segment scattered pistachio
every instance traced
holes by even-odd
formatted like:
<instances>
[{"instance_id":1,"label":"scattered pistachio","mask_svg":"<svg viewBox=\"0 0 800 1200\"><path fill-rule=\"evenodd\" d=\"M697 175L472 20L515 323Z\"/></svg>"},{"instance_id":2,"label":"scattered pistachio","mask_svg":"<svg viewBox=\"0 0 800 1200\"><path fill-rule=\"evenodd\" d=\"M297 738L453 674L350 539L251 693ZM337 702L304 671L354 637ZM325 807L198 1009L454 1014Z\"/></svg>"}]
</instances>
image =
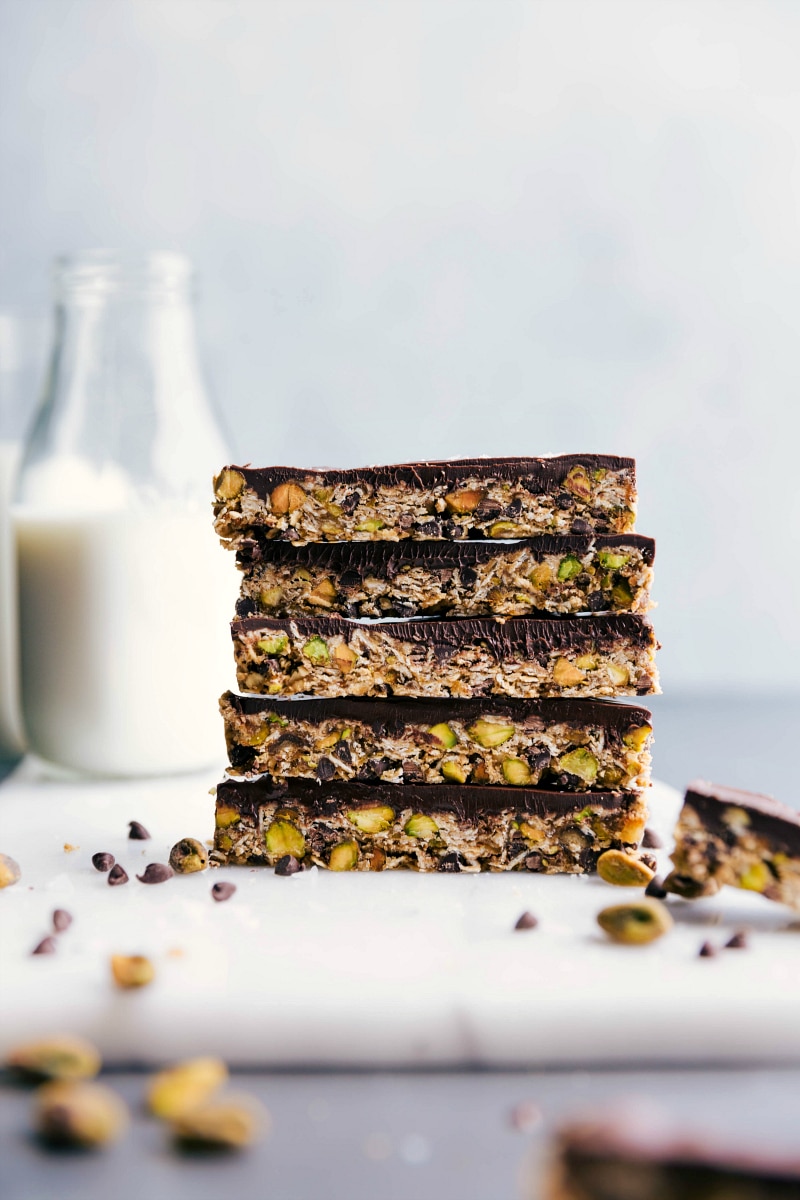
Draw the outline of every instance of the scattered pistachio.
<instances>
[{"instance_id":1,"label":"scattered pistachio","mask_svg":"<svg viewBox=\"0 0 800 1200\"><path fill-rule=\"evenodd\" d=\"M228 1069L223 1061L213 1058L197 1058L182 1062L155 1075L150 1082L146 1100L149 1111L155 1116L164 1120L174 1120L207 1101L228 1079Z\"/></svg>"},{"instance_id":2,"label":"scattered pistachio","mask_svg":"<svg viewBox=\"0 0 800 1200\"><path fill-rule=\"evenodd\" d=\"M287 853L275 863L274 873L279 876L290 876L302 871L302 865L298 859Z\"/></svg>"},{"instance_id":3,"label":"scattered pistachio","mask_svg":"<svg viewBox=\"0 0 800 1200\"><path fill-rule=\"evenodd\" d=\"M21 876L21 870L17 862L10 857L4 854L0 854L0 889L12 886L18 882Z\"/></svg>"},{"instance_id":4,"label":"scattered pistachio","mask_svg":"<svg viewBox=\"0 0 800 1200\"><path fill-rule=\"evenodd\" d=\"M470 737L484 748L494 748L504 743L512 737L515 731L513 725L502 725L498 723L479 719L467 730Z\"/></svg>"},{"instance_id":5,"label":"scattered pistachio","mask_svg":"<svg viewBox=\"0 0 800 1200\"><path fill-rule=\"evenodd\" d=\"M343 674L348 674L354 667L358 659L358 653L345 642L341 642L332 648L331 653L332 661Z\"/></svg>"},{"instance_id":6,"label":"scattered pistachio","mask_svg":"<svg viewBox=\"0 0 800 1200\"><path fill-rule=\"evenodd\" d=\"M598 771L598 765L597 760L591 752L584 747L577 747L563 756L558 761L558 770L577 776L586 784L591 785L595 782Z\"/></svg>"},{"instance_id":7,"label":"scattered pistachio","mask_svg":"<svg viewBox=\"0 0 800 1200\"><path fill-rule=\"evenodd\" d=\"M143 874L136 876L138 880L144 884L153 885L162 883L170 879L175 875L172 867L166 864L158 863L148 863Z\"/></svg>"},{"instance_id":8,"label":"scattered pistachio","mask_svg":"<svg viewBox=\"0 0 800 1200\"><path fill-rule=\"evenodd\" d=\"M441 763L440 770L442 777L451 782L462 784L467 781L467 774L464 768L459 762L451 760L446 760Z\"/></svg>"},{"instance_id":9,"label":"scattered pistachio","mask_svg":"<svg viewBox=\"0 0 800 1200\"><path fill-rule=\"evenodd\" d=\"M279 515L285 515L292 511L301 508L306 498L306 493L297 481L289 481L278 485L271 493L270 500L272 511Z\"/></svg>"},{"instance_id":10,"label":"scattered pistachio","mask_svg":"<svg viewBox=\"0 0 800 1200\"><path fill-rule=\"evenodd\" d=\"M8 1055L7 1064L13 1071L31 1079L52 1079L67 1080L88 1079L98 1074L101 1066L101 1057L95 1046L83 1038L72 1035L55 1035L17 1046Z\"/></svg>"},{"instance_id":11,"label":"scattered pistachio","mask_svg":"<svg viewBox=\"0 0 800 1200\"><path fill-rule=\"evenodd\" d=\"M37 1091L35 1105L35 1122L38 1133L44 1140L55 1144L94 1147L116 1140L128 1125L128 1110L121 1098L108 1088L99 1084L58 1080L46 1084Z\"/></svg>"},{"instance_id":12,"label":"scattered pistachio","mask_svg":"<svg viewBox=\"0 0 800 1200\"><path fill-rule=\"evenodd\" d=\"M439 826L433 818L425 814L415 813L409 818L404 827L404 831L408 836L424 840L429 840L439 833Z\"/></svg>"},{"instance_id":13,"label":"scattered pistachio","mask_svg":"<svg viewBox=\"0 0 800 1200\"><path fill-rule=\"evenodd\" d=\"M151 836L147 829L139 821L131 821L129 824L129 832L128 837L132 840L150 840Z\"/></svg>"},{"instance_id":14,"label":"scattered pistachio","mask_svg":"<svg viewBox=\"0 0 800 1200\"><path fill-rule=\"evenodd\" d=\"M572 687L577 686L585 680L585 673L572 664L568 659L562 657L556 660L553 669L553 677L555 682L561 687Z\"/></svg>"},{"instance_id":15,"label":"scattered pistachio","mask_svg":"<svg viewBox=\"0 0 800 1200\"><path fill-rule=\"evenodd\" d=\"M71 914L67 910L61 909L56 909L53 913L52 919L54 931L57 933L64 932L69 928L73 921Z\"/></svg>"},{"instance_id":16,"label":"scattered pistachio","mask_svg":"<svg viewBox=\"0 0 800 1200\"><path fill-rule=\"evenodd\" d=\"M290 821L283 819L275 819L266 831L265 839L266 849L270 856L276 859L289 855L299 859L303 858L306 852L305 840L300 830Z\"/></svg>"},{"instance_id":17,"label":"scattered pistachio","mask_svg":"<svg viewBox=\"0 0 800 1200\"><path fill-rule=\"evenodd\" d=\"M586 468L580 465L575 465L568 473L564 480L563 484L564 488L578 498L584 500L589 500L592 494L591 483Z\"/></svg>"},{"instance_id":18,"label":"scattered pistachio","mask_svg":"<svg viewBox=\"0 0 800 1200\"><path fill-rule=\"evenodd\" d=\"M523 760L519 758L507 758L503 761L502 768L503 775L507 783L514 786L521 786L530 785L532 776L530 769L527 763Z\"/></svg>"},{"instance_id":19,"label":"scattered pistachio","mask_svg":"<svg viewBox=\"0 0 800 1200\"><path fill-rule=\"evenodd\" d=\"M328 662L330 657L328 646L326 641L318 635L315 635L306 641L303 647L303 653L313 664L320 664Z\"/></svg>"},{"instance_id":20,"label":"scattered pistachio","mask_svg":"<svg viewBox=\"0 0 800 1200\"><path fill-rule=\"evenodd\" d=\"M245 478L240 472L228 467L223 469L214 480L214 491L218 499L224 502L234 499L240 495L245 486Z\"/></svg>"},{"instance_id":21,"label":"scattered pistachio","mask_svg":"<svg viewBox=\"0 0 800 1200\"><path fill-rule=\"evenodd\" d=\"M149 959L141 955L131 956L114 955L111 959L111 970L114 981L120 988L127 989L139 988L150 984L155 976L155 970Z\"/></svg>"},{"instance_id":22,"label":"scattered pistachio","mask_svg":"<svg viewBox=\"0 0 800 1200\"><path fill-rule=\"evenodd\" d=\"M624 887L643 887L650 883L654 876L654 872L636 857L621 850L615 849L609 849L600 855L597 861L597 871L602 879L611 884Z\"/></svg>"},{"instance_id":23,"label":"scattered pistachio","mask_svg":"<svg viewBox=\"0 0 800 1200\"><path fill-rule=\"evenodd\" d=\"M525 911L520 916L514 926L514 929L519 931L529 930L538 927L538 920L530 911Z\"/></svg>"},{"instance_id":24,"label":"scattered pistachio","mask_svg":"<svg viewBox=\"0 0 800 1200\"><path fill-rule=\"evenodd\" d=\"M597 558L598 562L603 569L610 571L615 571L621 569L630 559L631 555L606 550L602 550L597 553Z\"/></svg>"},{"instance_id":25,"label":"scattered pistachio","mask_svg":"<svg viewBox=\"0 0 800 1200\"><path fill-rule=\"evenodd\" d=\"M457 736L449 724L442 722L430 728L428 732L432 736L446 748L450 749L456 745L457 741Z\"/></svg>"},{"instance_id":26,"label":"scattered pistachio","mask_svg":"<svg viewBox=\"0 0 800 1200\"><path fill-rule=\"evenodd\" d=\"M766 863L759 861L749 866L740 876L738 880L738 886L746 890L750 890L762 893L775 880Z\"/></svg>"},{"instance_id":27,"label":"scattered pistachio","mask_svg":"<svg viewBox=\"0 0 800 1200\"><path fill-rule=\"evenodd\" d=\"M386 831L395 819L395 812L390 806L370 806L346 812L348 821L361 831L371 835Z\"/></svg>"},{"instance_id":28,"label":"scattered pistachio","mask_svg":"<svg viewBox=\"0 0 800 1200\"><path fill-rule=\"evenodd\" d=\"M218 902L223 902L229 899L236 891L236 885L227 881L221 881L214 883L211 889L211 895L214 900Z\"/></svg>"},{"instance_id":29,"label":"scattered pistachio","mask_svg":"<svg viewBox=\"0 0 800 1200\"><path fill-rule=\"evenodd\" d=\"M358 844L354 841L350 840L339 843L330 851L328 866L331 871L348 871L354 869L358 861L359 853Z\"/></svg>"},{"instance_id":30,"label":"scattered pistachio","mask_svg":"<svg viewBox=\"0 0 800 1200\"><path fill-rule=\"evenodd\" d=\"M55 953L57 949L57 943L53 937L47 936L38 943L31 953L35 956Z\"/></svg>"},{"instance_id":31,"label":"scattered pistachio","mask_svg":"<svg viewBox=\"0 0 800 1200\"><path fill-rule=\"evenodd\" d=\"M570 580L579 574L583 569L581 561L575 555L568 555L562 559L559 565L557 573L558 581L565 582Z\"/></svg>"},{"instance_id":32,"label":"scattered pistachio","mask_svg":"<svg viewBox=\"0 0 800 1200\"><path fill-rule=\"evenodd\" d=\"M258 640L257 644L259 649L266 655L272 657L281 655L285 653L288 647L289 642L288 635L282 632L277 632Z\"/></svg>"},{"instance_id":33,"label":"scattered pistachio","mask_svg":"<svg viewBox=\"0 0 800 1200\"><path fill-rule=\"evenodd\" d=\"M444 496L445 503L450 512L460 515L471 513L477 509L484 497L485 492L474 489L463 489Z\"/></svg>"},{"instance_id":34,"label":"scattered pistachio","mask_svg":"<svg viewBox=\"0 0 800 1200\"><path fill-rule=\"evenodd\" d=\"M108 876L108 884L111 886L119 886L125 884L129 881L129 877L127 873L121 865L117 863L110 869Z\"/></svg>"},{"instance_id":35,"label":"scattered pistachio","mask_svg":"<svg viewBox=\"0 0 800 1200\"><path fill-rule=\"evenodd\" d=\"M115 865L115 859L113 855L107 852L98 852L92 856L92 863L96 870L103 873L107 872Z\"/></svg>"},{"instance_id":36,"label":"scattered pistachio","mask_svg":"<svg viewBox=\"0 0 800 1200\"><path fill-rule=\"evenodd\" d=\"M250 1096L231 1096L194 1107L180 1115L173 1123L173 1134L179 1144L187 1146L205 1146L231 1150L243 1148L253 1143L268 1130L270 1123L268 1112Z\"/></svg>"},{"instance_id":37,"label":"scattered pistachio","mask_svg":"<svg viewBox=\"0 0 800 1200\"><path fill-rule=\"evenodd\" d=\"M662 936L672 928L673 920L666 907L656 899L643 899L636 902L608 907L602 910L597 917L598 924L614 941L625 944L643 944L648 943Z\"/></svg>"},{"instance_id":38,"label":"scattered pistachio","mask_svg":"<svg viewBox=\"0 0 800 1200\"><path fill-rule=\"evenodd\" d=\"M170 868L179 873L193 873L205 870L208 866L208 853L206 847L200 842L193 838L185 838L176 843L171 850L169 858Z\"/></svg>"}]
</instances>

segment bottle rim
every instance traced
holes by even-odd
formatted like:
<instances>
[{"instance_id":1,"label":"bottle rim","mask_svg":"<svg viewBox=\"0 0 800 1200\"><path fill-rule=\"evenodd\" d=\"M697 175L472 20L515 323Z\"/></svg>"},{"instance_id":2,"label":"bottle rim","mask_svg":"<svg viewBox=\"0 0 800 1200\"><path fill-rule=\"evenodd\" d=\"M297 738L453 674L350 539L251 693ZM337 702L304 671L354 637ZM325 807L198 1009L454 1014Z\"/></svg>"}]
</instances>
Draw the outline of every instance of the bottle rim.
<instances>
[{"instance_id":1,"label":"bottle rim","mask_svg":"<svg viewBox=\"0 0 800 1200\"><path fill-rule=\"evenodd\" d=\"M185 294L194 278L194 270L190 259L182 253L171 251L153 251L138 253L127 253L112 249L99 248L56 256L52 270L57 297L78 296L101 299L113 294L150 295Z\"/></svg>"}]
</instances>

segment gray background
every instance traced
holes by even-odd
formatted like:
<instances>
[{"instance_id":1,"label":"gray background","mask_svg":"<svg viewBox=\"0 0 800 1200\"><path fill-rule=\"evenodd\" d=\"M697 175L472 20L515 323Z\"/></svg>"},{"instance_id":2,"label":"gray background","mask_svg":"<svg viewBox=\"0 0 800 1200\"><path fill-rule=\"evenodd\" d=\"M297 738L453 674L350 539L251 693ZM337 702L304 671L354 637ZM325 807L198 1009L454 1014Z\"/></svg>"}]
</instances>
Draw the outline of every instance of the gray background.
<instances>
[{"instance_id":1,"label":"gray background","mask_svg":"<svg viewBox=\"0 0 800 1200\"><path fill-rule=\"evenodd\" d=\"M202 324L206 362L238 456L249 461L347 464L428 456L591 449L634 453L641 464L641 529L659 536L658 619L665 686L671 690L796 691L800 655L797 455L800 231L800 6L790 0L555 0L326 0L0 0L0 304L23 311L35 326L47 304L47 264L53 253L93 245L182 248L196 260L204 285Z\"/></svg>"}]
</instances>

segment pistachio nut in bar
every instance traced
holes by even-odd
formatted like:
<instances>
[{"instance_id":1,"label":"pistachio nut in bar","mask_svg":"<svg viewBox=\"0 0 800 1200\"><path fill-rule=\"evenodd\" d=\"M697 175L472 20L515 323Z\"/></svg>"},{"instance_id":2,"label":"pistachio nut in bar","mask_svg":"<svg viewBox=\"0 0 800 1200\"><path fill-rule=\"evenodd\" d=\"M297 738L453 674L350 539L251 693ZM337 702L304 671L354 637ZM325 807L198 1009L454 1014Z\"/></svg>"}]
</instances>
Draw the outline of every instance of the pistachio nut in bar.
<instances>
[{"instance_id":1,"label":"pistachio nut in bar","mask_svg":"<svg viewBox=\"0 0 800 1200\"><path fill-rule=\"evenodd\" d=\"M232 774L350 781L429 784L458 783L549 788L571 791L599 789L642 790L650 783L651 714L646 708L600 700L459 699L447 700L368 698L278 700L257 696L241 696L228 692L220 700Z\"/></svg>"},{"instance_id":2,"label":"pistachio nut in bar","mask_svg":"<svg viewBox=\"0 0 800 1200\"><path fill-rule=\"evenodd\" d=\"M521 538L546 533L630 532L634 527L637 500L634 459L589 453L546 458L465 459L336 470L327 469L224 467L214 480L216 529L223 541L233 542L257 529L268 537L295 542L345 541L452 540L463 538Z\"/></svg>"},{"instance_id":3,"label":"pistachio nut in bar","mask_svg":"<svg viewBox=\"0 0 800 1200\"><path fill-rule=\"evenodd\" d=\"M542 1194L536 1180L530 1194L548 1200L652 1200L796 1200L800 1195L800 1155L789 1158L761 1152L746 1153L739 1144L723 1143L699 1136L695 1129L676 1130L669 1124L632 1107L627 1119L620 1114L575 1123L562 1129L557 1137L550 1178Z\"/></svg>"},{"instance_id":4,"label":"pistachio nut in bar","mask_svg":"<svg viewBox=\"0 0 800 1200\"><path fill-rule=\"evenodd\" d=\"M332 780L326 783L292 778L276 781L266 776L248 781L227 779L217 787L214 857L219 863L274 863L288 855L309 866L314 864L334 870L375 870L407 868L423 871L497 871L524 870L548 873L583 873L593 871L599 854L610 848L638 848L647 814L645 799L641 793L604 791L582 794L523 788L482 787L469 785L365 784Z\"/></svg>"},{"instance_id":5,"label":"pistachio nut in bar","mask_svg":"<svg viewBox=\"0 0 800 1200\"><path fill-rule=\"evenodd\" d=\"M687 790L675 832L675 848L672 854L673 870L663 884L667 889L687 898L714 894L725 884L759 893L768 898L800 909L800 813L767 796L696 780Z\"/></svg>"},{"instance_id":6,"label":"pistachio nut in bar","mask_svg":"<svg viewBox=\"0 0 800 1200\"><path fill-rule=\"evenodd\" d=\"M337 613L353 618L409 617L426 615L457 616L521 616L536 612L558 614L605 611L647 612L650 606L655 540L637 534L587 535L545 536L508 543L483 542L316 543L298 547L260 537L247 539L239 545L237 560L243 572L237 615L292 616Z\"/></svg>"},{"instance_id":7,"label":"pistachio nut in bar","mask_svg":"<svg viewBox=\"0 0 800 1200\"><path fill-rule=\"evenodd\" d=\"M570 618L533 618L388 621L358 624L339 617L285 619L247 618L231 624L239 691L285 697L303 693L319 697L393 695L430 697L503 695L535 698L548 696L609 697L652 694L659 691L655 662L656 640L648 619L627 613Z\"/></svg>"}]
</instances>

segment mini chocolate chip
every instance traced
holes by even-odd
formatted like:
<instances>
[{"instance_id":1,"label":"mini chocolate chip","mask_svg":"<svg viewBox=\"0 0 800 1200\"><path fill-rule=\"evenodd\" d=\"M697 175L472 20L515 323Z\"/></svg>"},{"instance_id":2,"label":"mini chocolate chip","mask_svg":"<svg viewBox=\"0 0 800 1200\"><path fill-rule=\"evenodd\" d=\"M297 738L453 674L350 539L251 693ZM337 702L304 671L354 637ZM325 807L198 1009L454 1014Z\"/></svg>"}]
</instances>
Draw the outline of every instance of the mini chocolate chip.
<instances>
[{"instance_id":1,"label":"mini chocolate chip","mask_svg":"<svg viewBox=\"0 0 800 1200\"><path fill-rule=\"evenodd\" d=\"M72 923L73 919L71 915L68 911L61 909L56 909L53 914L52 918L54 930L60 932L67 930Z\"/></svg>"},{"instance_id":2,"label":"mini chocolate chip","mask_svg":"<svg viewBox=\"0 0 800 1200\"><path fill-rule=\"evenodd\" d=\"M505 511L507 515L514 517L518 516L522 510L522 501L519 497L515 497L508 505Z\"/></svg>"},{"instance_id":3,"label":"mini chocolate chip","mask_svg":"<svg viewBox=\"0 0 800 1200\"><path fill-rule=\"evenodd\" d=\"M405 512L400 514L397 520L397 525L401 530L406 531L411 528L415 524L413 516L411 513Z\"/></svg>"},{"instance_id":4,"label":"mini chocolate chip","mask_svg":"<svg viewBox=\"0 0 800 1200\"><path fill-rule=\"evenodd\" d=\"M591 532L591 526L589 522L579 517L575 517L572 522L571 527L571 533L577 535L589 533Z\"/></svg>"},{"instance_id":5,"label":"mini chocolate chip","mask_svg":"<svg viewBox=\"0 0 800 1200\"><path fill-rule=\"evenodd\" d=\"M32 950L32 955L52 954L56 952L57 944L53 937L47 936Z\"/></svg>"},{"instance_id":6,"label":"mini chocolate chip","mask_svg":"<svg viewBox=\"0 0 800 1200\"><path fill-rule=\"evenodd\" d=\"M274 871L276 875L283 876L289 876L302 871L302 866L299 860L291 855L287 854L278 859L275 864Z\"/></svg>"},{"instance_id":7,"label":"mini chocolate chip","mask_svg":"<svg viewBox=\"0 0 800 1200\"><path fill-rule=\"evenodd\" d=\"M459 571L460 581L463 586L473 586L477 581L478 577L477 573L473 568L466 566L460 566Z\"/></svg>"},{"instance_id":8,"label":"mini chocolate chip","mask_svg":"<svg viewBox=\"0 0 800 1200\"><path fill-rule=\"evenodd\" d=\"M440 522L433 520L427 522L418 524L418 529L431 539L437 539L441 537L442 530Z\"/></svg>"},{"instance_id":9,"label":"mini chocolate chip","mask_svg":"<svg viewBox=\"0 0 800 1200\"><path fill-rule=\"evenodd\" d=\"M657 862L654 856L646 853L640 854L640 860L654 873L657 867Z\"/></svg>"},{"instance_id":10,"label":"mini chocolate chip","mask_svg":"<svg viewBox=\"0 0 800 1200\"><path fill-rule=\"evenodd\" d=\"M642 843L642 848L653 849L661 849L663 846L663 840L652 828L647 827L644 832Z\"/></svg>"},{"instance_id":11,"label":"mini chocolate chip","mask_svg":"<svg viewBox=\"0 0 800 1200\"><path fill-rule=\"evenodd\" d=\"M214 900L220 902L228 900L236 891L236 885L226 881L221 881L214 884L211 889L211 895Z\"/></svg>"},{"instance_id":12,"label":"mini chocolate chip","mask_svg":"<svg viewBox=\"0 0 800 1200\"><path fill-rule=\"evenodd\" d=\"M359 572L353 569L344 571L338 581L340 591L346 592L360 587L361 583L361 576Z\"/></svg>"},{"instance_id":13,"label":"mini chocolate chip","mask_svg":"<svg viewBox=\"0 0 800 1200\"><path fill-rule=\"evenodd\" d=\"M645 895L657 899L664 899L668 894L667 890L664 888L661 880L657 878L653 878L648 884L645 890Z\"/></svg>"},{"instance_id":14,"label":"mini chocolate chip","mask_svg":"<svg viewBox=\"0 0 800 1200\"><path fill-rule=\"evenodd\" d=\"M558 496L556 502L557 507L562 510L566 510L572 507L573 501L571 496L562 494L563 495Z\"/></svg>"},{"instance_id":15,"label":"mini chocolate chip","mask_svg":"<svg viewBox=\"0 0 800 1200\"><path fill-rule=\"evenodd\" d=\"M347 765L352 765L352 756L349 746L345 740L341 740L332 748L332 753L342 762Z\"/></svg>"},{"instance_id":16,"label":"mini chocolate chip","mask_svg":"<svg viewBox=\"0 0 800 1200\"><path fill-rule=\"evenodd\" d=\"M716 956L717 950L709 941L704 942L699 951L698 957L704 958L708 958Z\"/></svg>"},{"instance_id":17,"label":"mini chocolate chip","mask_svg":"<svg viewBox=\"0 0 800 1200\"><path fill-rule=\"evenodd\" d=\"M345 514L352 515L361 501L361 494L355 490L347 494L340 502L342 508Z\"/></svg>"},{"instance_id":18,"label":"mini chocolate chip","mask_svg":"<svg viewBox=\"0 0 800 1200\"><path fill-rule=\"evenodd\" d=\"M749 945L747 934L745 931L737 931L725 944L725 948L740 949L747 949Z\"/></svg>"},{"instance_id":19,"label":"mini chocolate chip","mask_svg":"<svg viewBox=\"0 0 800 1200\"><path fill-rule=\"evenodd\" d=\"M151 863L146 866L144 873L136 876L139 881L145 884L158 884L166 881L173 877L174 871L169 865L160 863Z\"/></svg>"},{"instance_id":20,"label":"mini chocolate chip","mask_svg":"<svg viewBox=\"0 0 800 1200\"><path fill-rule=\"evenodd\" d=\"M587 607L590 612L598 612L605 608L610 607L606 600L604 593L600 591L593 591L587 598Z\"/></svg>"},{"instance_id":21,"label":"mini chocolate chip","mask_svg":"<svg viewBox=\"0 0 800 1200\"><path fill-rule=\"evenodd\" d=\"M120 864L115 864L111 869L108 876L108 884L111 886L116 886L124 884L129 881L129 876Z\"/></svg>"},{"instance_id":22,"label":"mini chocolate chip","mask_svg":"<svg viewBox=\"0 0 800 1200\"><path fill-rule=\"evenodd\" d=\"M256 748L247 746L233 745L230 750L230 763L233 768L246 771L254 765L257 754Z\"/></svg>"},{"instance_id":23,"label":"mini chocolate chip","mask_svg":"<svg viewBox=\"0 0 800 1200\"><path fill-rule=\"evenodd\" d=\"M323 757L319 759L316 770L316 775L319 780L323 782L330 780L336 775L336 768L333 762L329 758Z\"/></svg>"},{"instance_id":24,"label":"mini chocolate chip","mask_svg":"<svg viewBox=\"0 0 800 1200\"><path fill-rule=\"evenodd\" d=\"M542 862L542 858L541 854L534 853L525 857L524 864L527 869L531 871L537 871L540 869Z\"/></svg>"},{"instance_id":25,"label":"mini chocolate chip","mask_svg":"<svg viewBox=\"0 0 800 1200\"><path fill-rule=\"evenodd\" d=\"M524 911L520 916L514 926L514 930L527 930L536 928L538 924L538 920L533 914L528 911Z\"/></svg>"},{"instance_id":26,"label":"mini chocolate chip","mask_svg":"<svg viewBox=\"0 0 800 1200\"><path fill-rule=\"evenodd\" d=\"M134 840L149 840L151 836L145 827L139 821L131 821L129 824L129 839Z\"/></svg>"},{"instance_id":27,"label":"mini chocolate chip","mask_svg":"<svg viewBox=\"0 0 800 1200\"><path fill-rule=\"evenodd\" d=\"M92 856L92 863L96 870L103 873L108 872L114 866L115 860L114 856L107 852L98 852Z\"/></svg>"},{"instance_id":28,"label":"mini chocolate chip","mask_svg":"<svg viewBox=\"0 0 800 1200\"><path fill-rule=\"evenodd\" d=\"M461 871L461 866L465 861L459 853L455 852L450 852L443 855L439 858L438 870L446 873L457 873Z\"/></svg>"}]
</instances>

